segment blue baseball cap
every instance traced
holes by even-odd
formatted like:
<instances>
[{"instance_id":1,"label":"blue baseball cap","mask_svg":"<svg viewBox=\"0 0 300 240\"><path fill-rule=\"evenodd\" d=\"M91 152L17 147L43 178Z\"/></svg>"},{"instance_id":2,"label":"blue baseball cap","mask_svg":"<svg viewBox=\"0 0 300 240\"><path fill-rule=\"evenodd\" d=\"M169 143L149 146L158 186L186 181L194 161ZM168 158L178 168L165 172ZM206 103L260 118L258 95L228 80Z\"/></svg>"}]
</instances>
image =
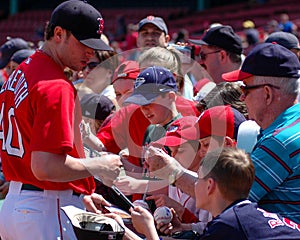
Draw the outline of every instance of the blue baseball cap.
<instances>
[{"instance_id":1,"label":"blue baseball cap","mask_svg":"<svg viewBox=\"0 0 300 240\"><path fill-rule=\"evenodd\" d=\"M144 25L148 24L152 24L159 28L161 31L165 32L166 36L168 33L168 29L165 22L161 17L157 17L150 15L140 21L138 25L138 31L140 31L142 29Z\"/></svg>"},{"instance_id":2,"label":"blue baseball cap","mask_svg":"<svg viewBox=\"0 0 300 240\"><path fill-rule=\"evenodd\" d=\"M141 72L136 79L133 93L124 102L125 104L132 103L143 106L143 105L147 105L154 101L156 97L166 92L172 91L177 92L178 90L175 77L168 69L162 67L154 66L146 69Z\"/></svg>"},{"instance_id":3,"label":"blue baseball cap","mask_svg":"<svg viewBox=\"0 0 300 240\"><path fill-rule=\"evenodd\" d=\"M237 70L223 74L222 73L222 78L226 81L231 82L243 80L252 76L271 76L275 77L300 78L300 63L297 57L293 52L282 46L278 44L270 43L262 43L253 48L249 55L245 59L240 70Z\"/></svg>"},{"instance_id":4,"label":"blue baseball cap","mask_svg":"<svg viewBox=\"0 0 300 240\"><path fill-rule=\"evenodd\" d=\"M82 117L83 116L93 119L100 120L104 120L112 113L115 108L115 106L111 100L107 97L103 95L101 95L94 93L90 93L92 94L85 94L80 101L82 113Z\"/></svg>"},{"instance_id":5,"label":"blue baseball cap","mask_svg":"<svg viewBox=\"0 0 300 240\"><path fill-rule=\"evenodd\" d=\"M12 38L10 39L0 47L0 69L4 68L9 62L13 54L17 51L23 49L29 49L30 47L28 42L21 38Z\"/></svg>"},{"instance_id":6,"label":"blue baseball cap","mask_svg":"<svg viewBox=\"0 0 300 240\"><path fill-rule=\"evenodd\" d=\"M299 40L298 39L294 34L286 32L281 32L281 31L279 32L275 32L269 35L267 39L264 41L267 43L276 43L281 45L287 48L288 49L295 49L300 50Z\"/></svg>"},{"instance_id":7,"label":"blue baseball cap","mask_svg":"<svg viewBox=\"0 0 300 240\"><path fill-rule=\"evenodd\" d=\"M12 61L18 63L16 64L20 64L26 59L34 53L35 53L35 50L31 49L22 49L20 50L19 50L12 55L11 60Z\"/></svg>"}]
</instances>

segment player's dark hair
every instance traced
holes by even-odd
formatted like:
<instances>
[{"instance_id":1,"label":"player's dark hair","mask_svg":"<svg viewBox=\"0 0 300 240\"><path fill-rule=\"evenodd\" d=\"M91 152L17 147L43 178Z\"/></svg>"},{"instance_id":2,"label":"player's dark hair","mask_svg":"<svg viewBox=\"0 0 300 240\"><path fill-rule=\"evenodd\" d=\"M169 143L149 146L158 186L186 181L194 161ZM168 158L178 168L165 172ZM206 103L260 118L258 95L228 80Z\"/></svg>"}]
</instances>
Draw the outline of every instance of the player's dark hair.
<instances>
[{"instance_id":1,"label":"player's dark hair","mask_svg":"<svg viewBox=\"0 0 300 240\"><path fill-rule=\"evenodd\" d=\"M46 28L45 26L44 36L45 40L50 40L54 35L54 30L56 26L57 25L55 25L52 23L46 22ZM67 36L68 38L71 34L72 33L68 30L66 30L67 32Z\"/></svg>"}]
</instances>

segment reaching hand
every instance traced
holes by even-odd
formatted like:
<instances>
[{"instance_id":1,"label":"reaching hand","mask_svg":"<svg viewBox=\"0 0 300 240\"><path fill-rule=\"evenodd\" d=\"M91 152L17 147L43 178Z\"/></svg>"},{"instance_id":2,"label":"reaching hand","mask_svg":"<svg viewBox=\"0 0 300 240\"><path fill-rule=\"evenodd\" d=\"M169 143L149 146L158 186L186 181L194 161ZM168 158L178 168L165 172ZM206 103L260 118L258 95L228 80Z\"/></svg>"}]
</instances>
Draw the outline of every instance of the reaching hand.
<instances>
[{"instance_id":1,"label":"reaching hand","mask_svg":"<svg viewBox=\"0 0 300 240\"><path fill-rule=\"evenodd\" d=\"M155 201L156 208L157 207L166 206L170 208L172 208L178 213L183 214L184 210L184 207L178 202L172 199L166 195L164 194L155 194L157 195L153 195L146 198L146 200L151 200L151 199Z\"/></svg>"},{"instance_id":2,"label":"reaching hand","mask_svg":"<svg viewBox=\"0 0 300 240\"><path fill-rule=\"evenodd\" d=\"M167 224L161 223L156 226L157 229L161 232L167 235L170 235L176 232L182 231L182 224L179 219L177 215L175 210L172 207L171 209L173 216L172 220L171 222Z\"/></svg>"},{"instance_id":3,"label":"reaching hand","mask_svg":"<svg viewBox=\"0 0 300 240\"><path fill-rule=\"evenodd\" d=\"M103 198L103 196L96 193L94 193L90 195L85 195L83 199L83 202L85 206L87 211L97 213L102 213L104 205L105 206L111 206L111 204Z\"/></svg>"},{"instance_id":4,"label":"reaching hand","mask_svg":"<svg viewBox=\"0 0 300 240\"><path fill-rule=\"evenodd\" d=\"M7 195L9 188L9 186L10 182L8 181L6 182L4 182L0 187L0 196L3 198L5 198L6 194Z\"/></svg>"},{"instance_id":5,"label":"reaching hand","mask_svg":"<svg viewBox=\"0 0 300 240\"><path fill-rule=\"evenodd\" d=\"M138 232L143 234L147 236L149 236L149 234L156 232L155 226L154 224L154 220L152 215L149 211L144 208L139 206L135 206L134 209L130 208L132 218L132 222L134 227Z\"/></svg>"},{"instance_id":6,"label":"reaching hand","mask_svg":"<svg viewBox=\"0 0 300 240\"><path fill-rule=\"evenodd\" d=\"M118 177L114 182L114 186L115 185L126 195L130 195L136 193L143 193L143 190L140 189L145 189L146 184L147 186L147 181L145 180L136 179L132 177L128 176Z\"/></svg>"},{"instance_id":7,"label":"reaching hand","mask_svg":"<svg viewBox=\"0 0 300 240\"><path fill-rule=\"evenodd\" d=\"M173 172L177 171L177 174L180 175L184 172L184 168L180 165L180 163L161 149L151 146L148 149L148 153L146 157L146 163L152 176L159 177L157 178L168 180L168 178Z\"/></svg>"}]
</instances>

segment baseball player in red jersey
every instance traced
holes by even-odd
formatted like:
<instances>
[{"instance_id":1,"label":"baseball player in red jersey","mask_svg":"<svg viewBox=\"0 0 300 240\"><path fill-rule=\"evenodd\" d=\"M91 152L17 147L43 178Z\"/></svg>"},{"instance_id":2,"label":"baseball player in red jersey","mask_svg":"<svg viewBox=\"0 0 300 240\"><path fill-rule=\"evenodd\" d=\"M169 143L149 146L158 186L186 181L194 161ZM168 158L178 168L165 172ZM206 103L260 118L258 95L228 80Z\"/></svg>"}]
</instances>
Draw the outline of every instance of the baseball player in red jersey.
<instances>
[{"instance_id":1,"label":"baseball player in red jersey","mask_svg":"<svg viewBox=\"0 0 300 240\"><path fill-rule=\"evenodd\" d=\"M72 226L61 209L62 206L71 205L84 209L84 203L87 210L97 212L99 206L109 204L99 195L93 193L95 185L92 175L100 176L105 184L110 185L119 174L121 162L119 156L111 154L105 154L97 158L85 158L80 135L81 112L79 102L76 97L76 91L71 82L67 80L63 71L66 66L77 71L85 67L88 61L94 55L94 49L105 50L111 49L100 38L103 28L103 20L99 12L86 2L76 0L62 2L53 12L50 21L46 29L46 39L44 45L20 65L5 84L0 92L0 128L1 154L4 174L7 180L11 181L9 191L0 213L0 233L1 239L76 239Z\"/></svg>"}]
</instances>

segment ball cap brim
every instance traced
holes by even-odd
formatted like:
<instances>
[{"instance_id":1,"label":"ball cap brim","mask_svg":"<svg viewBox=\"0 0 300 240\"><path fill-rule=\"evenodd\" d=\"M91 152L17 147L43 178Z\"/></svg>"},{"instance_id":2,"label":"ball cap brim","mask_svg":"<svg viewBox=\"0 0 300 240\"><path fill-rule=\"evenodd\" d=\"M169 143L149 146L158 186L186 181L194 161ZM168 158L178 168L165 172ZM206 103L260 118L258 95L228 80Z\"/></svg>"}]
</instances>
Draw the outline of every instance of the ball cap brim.
<instances>
[{"instance_id":1,"label":"ball cap brim","mask_svg":"<svg viewBox=\"0 0 300 240\"><path fill-rule=\"evenodd\" d=\"M114 50L103 41L104 40L98 39L86 39L84 40L79 40L80 42L86 46L96 50L98 50L110 51Z\"/></svg>"},{"instance_id":2,"label":"ball cap brim","mask_svg":"<svg viewBox=\"0 0 300 240\"><path fill-rule=\"evenodd\" d=\"M240 70L237 70L223 74L222 75L223 80L228 82L232 82L241 81L245 79L253 76L252 74L244 72Z\"/></svg>"}]
</instances>

